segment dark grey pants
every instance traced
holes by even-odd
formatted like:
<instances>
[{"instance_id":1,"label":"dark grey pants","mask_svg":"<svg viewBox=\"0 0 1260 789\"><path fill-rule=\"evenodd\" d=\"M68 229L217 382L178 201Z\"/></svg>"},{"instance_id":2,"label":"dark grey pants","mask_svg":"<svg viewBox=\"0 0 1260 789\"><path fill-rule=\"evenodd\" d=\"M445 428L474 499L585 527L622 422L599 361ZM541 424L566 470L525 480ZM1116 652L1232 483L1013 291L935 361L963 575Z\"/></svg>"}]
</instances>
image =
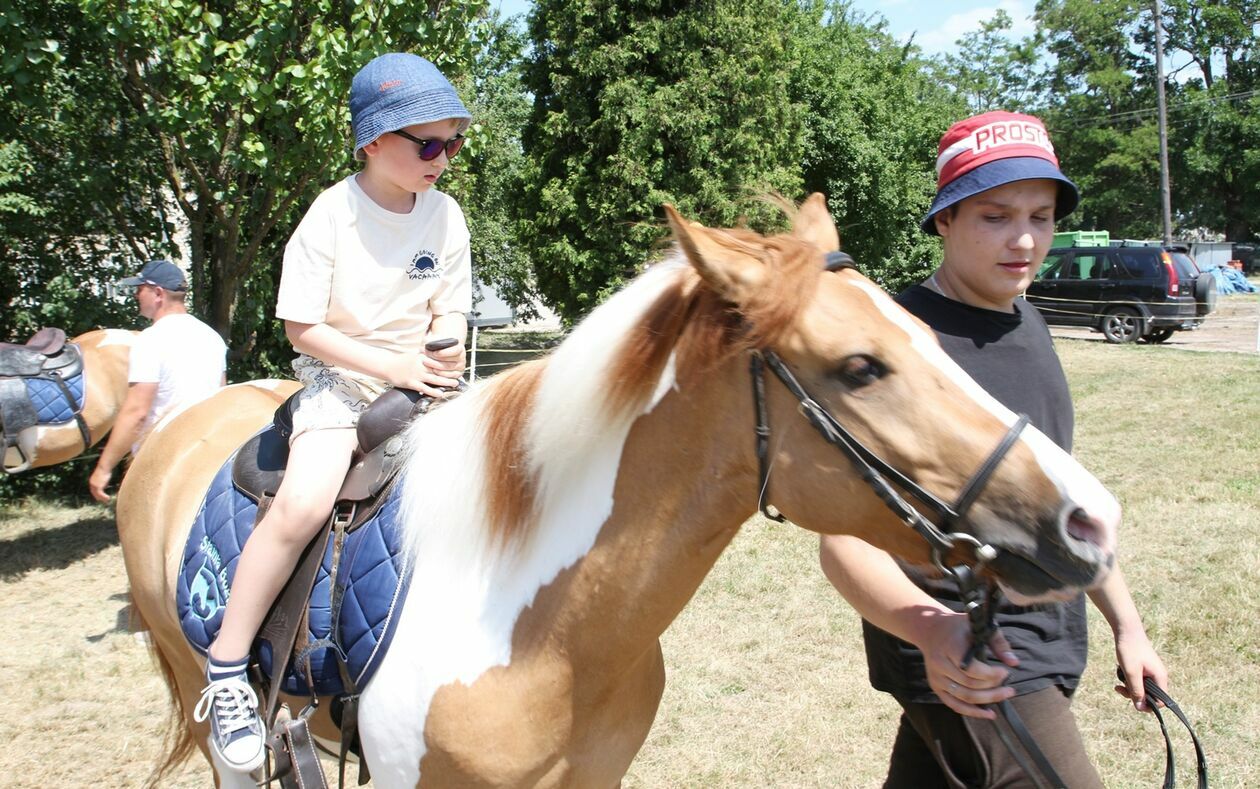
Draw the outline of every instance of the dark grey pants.
<instances>
[{"instance_id":1,"label":"dark grey pants","mask_svg":"<svg viewBox=\"0 0 1260 789\"><path fill-rule=\"evenodd\" d=\"M996 727L1006 725L1001 719L989 721L961 716L942 704L903 704L903 713L892 754L885 789L1006 789L1036 787L1035 783L1023 770L1002 741ZM1011 702L1041 749L1070 789L1102 789L1101 780L1086 753L1070 706L1071 700L1061 688L1053 687L1012 698ZM1019 747L1018 740L1007 728L1008 738Z\"/></svg>"}]
</instances>

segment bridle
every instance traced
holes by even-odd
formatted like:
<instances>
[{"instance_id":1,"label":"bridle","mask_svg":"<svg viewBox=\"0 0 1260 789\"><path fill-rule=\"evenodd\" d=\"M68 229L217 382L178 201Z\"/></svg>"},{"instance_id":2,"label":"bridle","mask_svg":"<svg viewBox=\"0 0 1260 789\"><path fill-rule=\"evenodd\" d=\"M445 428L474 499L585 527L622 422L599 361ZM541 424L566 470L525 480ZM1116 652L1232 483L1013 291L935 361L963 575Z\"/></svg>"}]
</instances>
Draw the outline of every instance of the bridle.
<instances>
[{"instance_id":1,"label":"bridle","mask_svg":"<svg viewBox=\"0 0 1260 789\"><path fill-rule=\"evenodd\" d=\"M766 518L782 524L786 518L768 502L771 467L769 456L771 434L765 395L765 370L767 366L799 402L800 411L823 438L849 459L863 480L891 511L926 540L931 548L933 563L956 583L970 623L972 642L959 667L964 669L982 654L998 627L995 618L998 589L981 578L982 567L997 558L997 550L970 534L956 530L987 483L1030 420L1022 414L964 486L954 504L947 503L906 476L864 445L807 391L775 351L763 347L752 352L750 363L755 414L756 452L759 468L758 507ZM1038 787L1066 787L1008 699L994 705L1021 743L1023 754L1000 725L996 728L1009 753ZM1175 702L1148 677L1143 679L1148 696L1172 711L1188 728L1196 749L1199 789L1207 788L1207 764L1198 737ZM1165 789L1175 787L1175 769L1169 736L1158 707L1152 704L1166 742ZM825 255L826 272L857 268L851 256L838 251ZM972 547L972 562L954 566L947 565L947 556L961 544ZM939 518L940 528L904 500L893 485L910 495Z\"/></svg>"},{"instance_id":2,"label":"bridle","mask_svg":"<svg viewBox=\"0 0 1260 789\"><path fill-rule=\"evenodd\" d=\"M936 565L949 574L954 574L945 564L946 556L961 543L972 547L975 568L996 558L997 550L970 534L956 530L1004 457L1018 439L1029 419L1021 414L994 450L968 481L953 504L948 503L915 482L864 445L806 390L790 369L773 350L764 348L753 351L750 362L756 422L756 450L759 466L759 508L766 517L776 522L783 522L785 517L768 503L771 467L769 457L770 429L765 396L765 367L769 368L798 401L802 413L825 441L835 447L850 460L863 480L893 513L928 542ZM853 259L843 252L830 252L825 258L825 271L857 269ZM907 493L939 518L944 529L939 527L906 501L893 485Z\"/></svg>"}]
</instances>

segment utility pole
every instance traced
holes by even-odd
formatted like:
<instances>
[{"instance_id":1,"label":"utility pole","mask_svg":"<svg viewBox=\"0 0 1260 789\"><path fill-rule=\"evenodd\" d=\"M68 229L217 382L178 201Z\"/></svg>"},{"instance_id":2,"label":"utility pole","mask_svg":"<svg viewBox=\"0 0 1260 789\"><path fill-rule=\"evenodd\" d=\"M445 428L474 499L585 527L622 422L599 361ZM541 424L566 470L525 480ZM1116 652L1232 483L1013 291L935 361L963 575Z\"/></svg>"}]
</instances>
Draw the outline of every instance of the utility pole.
<instances>
[{"instance_id":1,"label":"utility pole","mask_svg":"<svg viewBox=\"0 0 1260 789\"><path fill-rule=\"evenodd\" d=\"M1157 92L1160 169L1160 186L1162 209L1163 242L1166 246L1172 242L1171 201L1167 136L1167 120L1163 56L1164 43L1161 17L1162 11L1160 0L1152 0L1153 14L1155 29L1156 86Z\"/></svg>"}]
</instances>

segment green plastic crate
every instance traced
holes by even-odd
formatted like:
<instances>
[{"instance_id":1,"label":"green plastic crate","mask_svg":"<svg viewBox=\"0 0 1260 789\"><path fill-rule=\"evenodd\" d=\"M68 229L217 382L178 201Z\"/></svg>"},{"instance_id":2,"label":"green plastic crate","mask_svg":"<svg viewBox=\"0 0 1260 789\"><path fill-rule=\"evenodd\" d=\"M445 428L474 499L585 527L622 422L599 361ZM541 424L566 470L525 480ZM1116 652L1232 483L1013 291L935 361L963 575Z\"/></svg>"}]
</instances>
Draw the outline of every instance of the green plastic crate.
<instances>
[{"instance_id":1,"label":"green plastic crate","mask_svg":"<svg viewBox=\"0 0 1260 789\"><path fill-rule=\"evenodd\" d=\"M1076 246L1108 246L1110 239L1108 230L1079 230L1077 231L1063 232L1054 234L1052 245L1053 248Z\"/></svg>"}]
</instances>

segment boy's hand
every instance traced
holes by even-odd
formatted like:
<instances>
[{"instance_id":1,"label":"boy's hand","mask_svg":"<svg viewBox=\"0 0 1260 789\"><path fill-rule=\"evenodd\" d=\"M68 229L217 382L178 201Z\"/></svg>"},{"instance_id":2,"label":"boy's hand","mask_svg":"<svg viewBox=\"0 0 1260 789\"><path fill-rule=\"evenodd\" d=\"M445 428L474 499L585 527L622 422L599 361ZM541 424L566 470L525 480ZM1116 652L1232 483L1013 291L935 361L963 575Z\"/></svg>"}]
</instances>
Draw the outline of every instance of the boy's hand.
<instances>
[{"instance_id":1,"label":"boy's hand","mask_svg":"<svg viewBox=\"0 0 1260 789\"><path fill-rule=\"evenodd\" d=\"M426 365L436 374L451 381L447 386L454 386L456 381L462 376L466 363L465 349L463 343L454 338L439 338L426 343L425 349Z\"/></svg>"},{"instance_id":2,"label":"boy's hand","mask_svg":"<svg viewBox=\"0 0 1260 789\"><path fill-rule=\"evenodd\" d=\"M391 361L387 381L394 386L415 390L432 397L442 397L451 388L455 386L464 369L464 349L460 343L450 347L434 351L427 350L423 353L397 353Z\"/></svg>"}]
</instances>

